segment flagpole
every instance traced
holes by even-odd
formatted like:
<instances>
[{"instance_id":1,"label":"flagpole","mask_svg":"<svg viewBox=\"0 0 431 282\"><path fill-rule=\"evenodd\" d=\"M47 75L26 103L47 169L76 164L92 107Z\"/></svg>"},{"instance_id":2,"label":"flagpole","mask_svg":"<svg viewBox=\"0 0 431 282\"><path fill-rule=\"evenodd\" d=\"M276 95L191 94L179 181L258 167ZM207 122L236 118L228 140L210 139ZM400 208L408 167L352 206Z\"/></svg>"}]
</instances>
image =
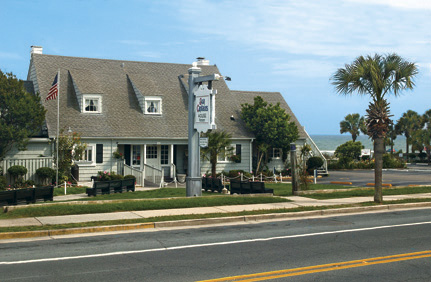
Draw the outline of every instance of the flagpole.
<instances>
[{"instance_id":1,"label":"flagpole","mask_svg":"<svg viewBox=\"0 0 431 282\"><path fill-rule=\"evenodd\" d=\"M58 84L57 107L57 126L56 151L56 186L59 186L58 180L59 182L58 173L58 169L59 149L59 114L60 96L60 69L58 69Z\"/></svg>"}]
</instances>

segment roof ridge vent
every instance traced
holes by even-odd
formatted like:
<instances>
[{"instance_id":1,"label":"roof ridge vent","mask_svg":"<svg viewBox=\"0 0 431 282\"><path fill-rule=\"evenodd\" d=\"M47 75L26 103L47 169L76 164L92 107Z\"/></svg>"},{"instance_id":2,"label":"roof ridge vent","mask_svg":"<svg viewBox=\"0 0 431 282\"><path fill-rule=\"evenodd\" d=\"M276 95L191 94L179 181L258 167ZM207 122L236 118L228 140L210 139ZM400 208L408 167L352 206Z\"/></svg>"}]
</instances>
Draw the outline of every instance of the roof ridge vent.
<instances>
[{"instance_id":1,"label":"roof ridge vent","mask_svg":"<svg viewBox=\"0 0 431 282\"><path fill-rule=\"evenodd\" d=\"M205 60L205 57L198 57L196 58L197 60L197 65L209 65L209 60Z\"/></svg>"}]
</instances>

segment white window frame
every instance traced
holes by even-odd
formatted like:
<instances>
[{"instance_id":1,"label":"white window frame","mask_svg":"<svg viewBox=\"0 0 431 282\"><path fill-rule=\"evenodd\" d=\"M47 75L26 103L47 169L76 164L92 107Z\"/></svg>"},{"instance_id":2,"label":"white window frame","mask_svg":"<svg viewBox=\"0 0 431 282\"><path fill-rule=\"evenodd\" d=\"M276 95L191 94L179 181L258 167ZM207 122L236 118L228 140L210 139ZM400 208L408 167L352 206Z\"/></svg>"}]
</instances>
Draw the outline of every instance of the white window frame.
<instances>
[{"instance_id":1,"label":"white window frame","mask_svg":"<svg viewBox=\"0 0 431 282\"><path fill-rule=\"evenodd\" d=\"M282 149L280 148L272 148L272 153L271 157L274 159L281 159L282 157ZM277 151L277 155L276 153Z\"/></svg>"},{"instance_id":2,"label":"white window frame","mask_svg":"<svg viewBox=\"0 0 431 282\"><path fill-rule=\"evenodd\" d=\"M141 154L142 156L142 149L140 145L132 145L131 150L130 159L131 157L131 162L130 162L132 167L141 167L142 161ZM136 162L139 164L134 164L134 159L135 148L138 150L135 150L140 152L138 153L140 154L136 155Z\"/></svg>"},{"instance_id":3,"label":"white window frame","mask_svg":"<svg viewBox=\"0 0 431 282\"><path fill-rule=\"evenodd\" d=\"M82 100L82 111L83 113L96 114L102 113L102 96L100 95L88 94L84 94ZM86 111L86 100L97 100L98 102L98 107L97 111Z\"/></svg>"},{"instance_id":4,"label":"white window frame","mask_svg":"<svg viewBox=\"0 0 431 282\"><path fill-rule=\"evenodd\" d=\"M144 106L145 114L150 115L161 115L162 113L163 106L162 105L162 98L160 97L152 96L148 96L150 97L145 97L144 104ZM148 112L148 108L150 107L152 102L154 103L154 102L158 103L158 111L156 112Z\"/></svg>"},{"instance_id":5,"label":"white window frame","mask_svg":"<svg viewBox=\"0 0 431 282\"><path fill-rule=\"evenodd\" d=\"M149 159L157 159L158 157L158 150L157 145L147 145L146 156L147 161Z\"/></svg>"},{"instance_id":6,"label":"white window frame","mask_svg":"<svg viewBox=\"0 0 431 282\"><path fill-rule=\"evenodd\" d=\"M230 162L229 158L226 153L226 152L229 148L230 147L225 147L224 154L224 160L221 160L219 157L219 155L217 155L217 163L228 163Z\"/></svg>"},{"instance_id":7,"label":"white window frame","mask_svg":"<svg viewBox=\"0 0 431 282\"><path fill-rule=\"evenodd\" d=\"M83 153L82 158L81 160L75 160L75 163L79 165L80 166L95 166L96 150L96 145L87 145L87 146ZM90 161L87 159L85 159L86 153L90 148L91 152L91 161Z\"/></svg>"}]
</instances>

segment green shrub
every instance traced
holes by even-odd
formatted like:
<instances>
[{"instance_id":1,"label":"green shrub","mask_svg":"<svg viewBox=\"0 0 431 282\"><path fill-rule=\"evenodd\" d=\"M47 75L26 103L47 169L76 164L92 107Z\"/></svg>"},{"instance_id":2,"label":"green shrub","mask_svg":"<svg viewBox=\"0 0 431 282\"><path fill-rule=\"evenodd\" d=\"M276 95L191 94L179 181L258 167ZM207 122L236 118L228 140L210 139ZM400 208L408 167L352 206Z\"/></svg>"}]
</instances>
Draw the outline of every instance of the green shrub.
<instances>
[{"instance_id":1,"label":"green shrub","mask_svg":"<svg viewBox=\"0 0 431 282\"><path fill-rule=\"evenodd\" d=\"M312 170L317 169L323 166L324 162L322 158L315 156L314 157L310 157L307 161L307 168Z\"/></svg>"},{"instance_id":2,"label":"green shrub","mask_svg":"<svg viewBox=\"0 0 431 282\"><path fill-rule=\"evenodd\" d=\"M404 161L389 154L384 154L383 157L383 168L403 168L405 167L405 163Z\"/></svg>"},{"instance_id":3,"label":"green shrub","mask_svg":"<svg viewBox=\"0 0 431 282\"><path fill-rule=\"evenodd\" d=\"M241 172L244 176L248 177L251 177L251 174L243 170L231 170L227 173L227 177L232 178L240 176Z\"/></svg>"},{"instance_id":4,"label":"green shrub","mask_svg":"<svg viewBox=\"0 0 431 282\"><path fill-rule=\"evenodd\" d=\"M1 175L0 176L0 191L5 190L7 185L6 178L5 176Z\"/></svg>"},{"instance_id":5,"label":"green shrub","mask_svg":"<svg viewBox=\"0 0 431 282\"><path fill-rule=\"evenodd\" d=\"M123 177L125 178L123 179L135 179L136 181L136 177L133 175L127 175Z\"/></svg>"},{"instance_id":6,"label":"green shrub","mask_svg":"<svg viewBox=\"0 0 431 282\"><path fill-rule=\"evenodd\" d=\"M42 184L46 184L47 180L51 180L56 177L56 173L54 169L47 167L40 167L42 168L38 168L36 171L37 176L42 179Z\"/></svg>"},{"instance_id":7,"label":"green shrub","mask_svg":"<svg viewBox=\"0 0 431 282\"><path fill-rule=\"evenodd\" d=\"M123 176L121 175L116 174L115 172L109 171L111 172L104 171L100 171L98 172L97 181L107 181L123 179Z\"/></svg>"},{"instance_id":8,"label":"green shrub","mask_svg":"<svg viewBox=\"0 0 431 282\"><path fill-rule=\"evenodd\" d=\"M360 154L361 156L361 151L364 147L361 142L357 141L358 142L349 141L337 147L335 152L335 156L339 158L339 162L346 163L346 164L353 160L359 160Z\"/></svg>"},{"instance_id":9,"label":"green shrub","mask_svg":"<svg viewBox=\"0 0 431 282\"><path fill-rule=\"evenodd\" d=\"M15 166L11 166L8 170L8 172L11 176L16 177L24 176L27 172L28 171L26 167L18 165L13 165Z\"/></svg>"},{"instance_id":10,"label":"green shrub","mask_svg":"<svg viewBox=\"0 0 431 282\"><path fill-rule=\"evenodd\" d=\"M8 172L13 178L14 180L14 185L13 183L14 188L18 188L22 186L23 184L23 177L27 172L27 168L23 166L17 165L9 167Z\"/></svg>"}]
</instances>

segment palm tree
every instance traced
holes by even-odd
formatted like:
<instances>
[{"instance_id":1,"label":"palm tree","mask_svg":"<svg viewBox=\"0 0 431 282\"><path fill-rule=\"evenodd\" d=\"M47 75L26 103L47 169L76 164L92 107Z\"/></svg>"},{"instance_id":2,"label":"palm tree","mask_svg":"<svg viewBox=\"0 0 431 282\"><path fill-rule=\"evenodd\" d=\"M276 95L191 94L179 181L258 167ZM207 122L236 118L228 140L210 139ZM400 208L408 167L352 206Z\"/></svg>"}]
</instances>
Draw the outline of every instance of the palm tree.
<instances>
[{"instance_id":1,"label":"palm tree","mask_svg":"<svg viewBox=\"0 0 431 282\"><path fill-rule=\"evenodd\" d=\"M361 132L365 134L367 133L365 125L365 121L364 117L362 117L357 113L353 114L349 114L345 117L343 121L340 122L340 132L341 134L346 133L351 133L353 142L355 142L360 133Z\"/></svg>"},{"instance_id":2,"label":"palm tree","mask_svg":"<svg viewBox=\"0 0 431 282\"><path fill-rule=\"evenodd\" d=\"M369 104L366 117L367 133L374 141L375 168L375 190L374 201L380 203L383 201L382 194L382 171L383 167L384 139L388 131L388 127L391 123L389 111L389 105L384 96L392 92L397 97L403 89L413 89L414 85L413 78L418 72L416 65L405 60L396 54L389 54L385 56L377 54L373 56L361 56L357 58L350 64L346 64L344 68L338 69L332 76L332 83L339 94L346 95L350 95L356 92L360 95L369 95L372 100Z\"/></svg>"},{"instance_id":3,"label":"palm tree","mask_svg":"<svg viewBox=\"0 0 431 282\"><path fill-rule=\"evenodd\" d=\"M409 148L412 140L411 138L413 133L418 130L422 128L422 119L420 115L416 112L412 110L408 110L407 112L403 114L401 118L398 121L395 127L398 134L403 135L403 133L406 138L406 147L407 161L409 158Z\"/></svg>"},{"instance_id":4,"label":"palm tree","mask_svg":"<svg viewBox=\"0 0 431 282\"><path fill-rule=\"evenodd\" d=\"M384 141L385 146L390 146L390 151L391 155L393 155L394 149L394 141L397 137L397 133L393 124L390 124L388 130L387 134Z\"/></svg>"},{"instance_id":5,"label":"palm tree","mask_svg":"<svg viewBox=\"0 0 431 282\"><path fill-rule=\"evenodd\" d=\"M205 135L208 139L208 147L204 148L201 148L201 156L209 160L211 164L211 173L212 177L216 177L216 168L218 159L221 155L225 156L229 156L232 152L233 148L230 147L231 143L231 134L224 131L208 131Z\"/></svg>"}]
</instances>

